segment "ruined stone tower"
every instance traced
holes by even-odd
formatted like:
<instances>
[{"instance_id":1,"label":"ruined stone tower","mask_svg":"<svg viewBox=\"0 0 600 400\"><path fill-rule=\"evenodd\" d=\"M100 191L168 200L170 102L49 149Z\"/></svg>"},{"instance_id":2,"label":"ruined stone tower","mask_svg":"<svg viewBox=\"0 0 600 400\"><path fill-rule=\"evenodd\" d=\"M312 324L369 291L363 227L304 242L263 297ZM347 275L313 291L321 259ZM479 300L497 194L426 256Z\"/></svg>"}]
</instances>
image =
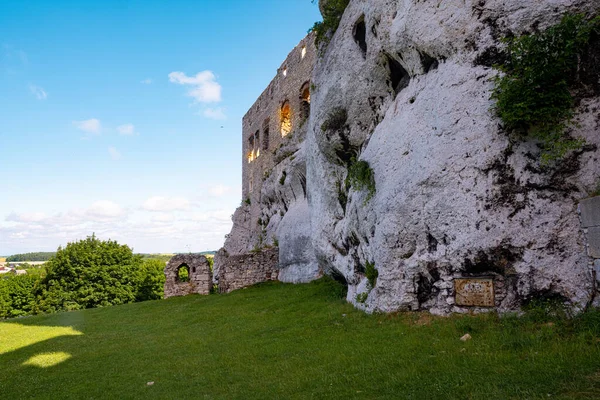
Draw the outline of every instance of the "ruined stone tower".
<instances>
[{"instance_id":1,"label":"ruined stone tower","mask_svg":"<svg viewBox=\"0 0 600 400\"><path fill-rule=\"evenodd\" d=\"M318 267L314 259L309 231L310 226L306 192L306 165L303 145L310 116L311 78L316 59L316 52L313 34L309 34L292 50L277 71L276 75L243 118L242 145L242 203L233 216L234 225L224 245L215 258L215 279L222 288L231 287L229 280L235 279L238 287L240 278L232 275L236 271L249 277L247 283L251 284L261 280L278 279L293 281L306 281L318 274ZM256 257L257 253L277 247L291 250L284 253L279 251L278 257ZM225 264L229 273L219 275L219 271ZM262 260L260 266L251 260ZM256 268L265 270L256 275ZM286 245L279 247L280 241Z\"/></svg>"}]
</instances>

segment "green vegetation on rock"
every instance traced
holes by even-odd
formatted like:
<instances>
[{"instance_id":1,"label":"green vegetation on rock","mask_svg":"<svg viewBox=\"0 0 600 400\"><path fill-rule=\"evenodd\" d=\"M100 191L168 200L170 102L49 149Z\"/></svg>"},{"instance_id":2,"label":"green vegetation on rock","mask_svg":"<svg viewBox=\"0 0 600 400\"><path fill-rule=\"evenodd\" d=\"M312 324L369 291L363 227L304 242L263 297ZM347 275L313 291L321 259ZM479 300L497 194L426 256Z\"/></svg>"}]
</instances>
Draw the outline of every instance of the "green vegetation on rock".
<instances>
[{"instance_id":1,"label":"green vegetation on rock","mask_svg":"<svg viewBox=\"0 0 600 400\"><path fill-rule=\"evenodd\" d=\"M322 13L323 21L316 22L309 31L315 32L315 43L317 48L321 49L323 44L323 48L327 46L333 34L334 34L338 27L344 12L349 3L349 0L327 0L323 7ZM317 0L313 0L314 4Z\"/></svg>"},{"instance_id":2,"label":"green vegetation on rock","mask_svg":"<svg viewBox=\"0 0 600 400\"><path fill-rule=\"evenodd\" d=\"M592 36L600 34L600 16L588 21L581 15L565 15L560 23L539 33L506 39L507 47L507 60L501 65L497 66L504 74L496 78L492 99L496 99L496 112L508 129L523 132L541 141L543 147L542 160L544 164L561 159L571 150L579 148L583 144L583 140L571 138L567 133L567 128L571 125L574 114L574 99L572 93L573 85L577 83L577 76L581 55L587 51Z\"/></svg>"},{"instance_id":3,"label":"green vegetation on rock","mask_svg":"<svg viewBox=\"0 0 600 400\"><path fill-rule=\"evenodd\" d=\"M353 187L356 191L367 190L367 197L364 201L369 201L376 192L376 188L373 170L371 168L368 162L363 160L357 161L353 158L350 165L348 168L348 174L346 180L346 188Z\"/></svg>"}]
</instances>

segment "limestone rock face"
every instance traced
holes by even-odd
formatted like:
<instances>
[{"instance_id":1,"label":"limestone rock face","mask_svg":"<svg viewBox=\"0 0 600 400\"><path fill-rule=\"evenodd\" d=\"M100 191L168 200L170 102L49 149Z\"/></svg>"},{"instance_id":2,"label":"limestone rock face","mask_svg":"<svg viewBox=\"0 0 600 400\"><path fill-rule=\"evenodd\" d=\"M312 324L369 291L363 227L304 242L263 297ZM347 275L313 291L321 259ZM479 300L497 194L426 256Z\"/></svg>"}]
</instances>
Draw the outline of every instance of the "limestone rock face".
<instances>
[{"instance_id":1,"label":"limestone rock face","mask_svg":"<svg viewBox=\"0 0 600 400\"><path fill-rule=\"evenodd\" d=\"M300 202L295 207L310 209L310 229L293 210L288 210L289 226L298 227L297 236L279 233L281 261L301 259L297 251L314 251L320 268L348 282L348 300L367 311L426 310L440 314L468 311L454 304L454 278L487 275L495 277L497 309L511 311L535 296L560 296L581 309L595 297L596 285L577 211L578 202L589 195L600 179L599 92L582 97L577 110L578 126L572 129L572 136L586 139L587 145L559 165L544 169L539 165L537 143L512 139L493 112L490 97L501 37L535 31L558 22L564 13L600 11L598 1L555 0L547 1L499 0L475 1L351 0L339 27L316 65L307 137L304 143L308 205ZM376 192L370 200L365 190L346 189L347 169L353 157L367 161L375 174ZM374 288L366 280L365 267L372 262L379 273ZM312 246L297 245L312 235ZM279 230L287 225L281 220Z\"/></svg>"}]
</instances>

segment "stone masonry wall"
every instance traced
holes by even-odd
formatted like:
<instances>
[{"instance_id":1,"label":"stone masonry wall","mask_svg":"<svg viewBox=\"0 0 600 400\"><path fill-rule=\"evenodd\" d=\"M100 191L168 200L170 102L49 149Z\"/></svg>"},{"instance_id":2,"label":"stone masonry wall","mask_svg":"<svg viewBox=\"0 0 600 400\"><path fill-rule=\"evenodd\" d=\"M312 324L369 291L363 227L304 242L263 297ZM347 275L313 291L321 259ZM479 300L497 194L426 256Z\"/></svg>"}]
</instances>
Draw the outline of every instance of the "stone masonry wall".
<instances>
[{"instance_id":1,"label":"stone masonry wall","mask_svg":"<svg viewBox=\"0 0 600 400\"><path fill-rule=\"evenodd\" d=\"M593 269L595 272L596 280L600 282L600 196L596 196L581 201L579 205L580 216L583 230L587 240L587 251L593 265ZM597 299L598 305L600 305L600 300Z\"/></svg>"},{"instance_id":2,"label":"stone masonry wall","mask_svg":"<svg viewBox=\"0 0 600 400\"><path fill-rule=\"evenodd\" d=\"M274 280L278 279L278 248L270 248L262 251L240 255L227 257L220 266L218 286L220 293L226 293L262 282Z\"/></svg>"},{"instance_id":3,"label":"stone masonry wall","mask_svg":"<svg viewBox=\"0 0 600 400\"><path fill-rule=\"evenodd\" d=\"M182 254L172 257L165 267L164 271L165 273L164 298L194 294L208 295L212 286L212 275L208 261L205 256L197 254ZM189 281L185 282L180 281L178 277L179 269L187 265L189 272Z\"/></svg>"}]
</instances>

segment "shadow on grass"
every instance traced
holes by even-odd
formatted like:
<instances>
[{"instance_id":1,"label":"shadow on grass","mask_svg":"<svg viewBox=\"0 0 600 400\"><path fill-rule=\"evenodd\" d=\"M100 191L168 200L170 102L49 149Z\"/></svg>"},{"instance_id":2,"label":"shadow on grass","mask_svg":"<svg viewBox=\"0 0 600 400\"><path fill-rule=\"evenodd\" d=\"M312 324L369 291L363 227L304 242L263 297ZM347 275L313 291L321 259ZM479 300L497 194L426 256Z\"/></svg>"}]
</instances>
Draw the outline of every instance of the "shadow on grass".
<instances>
[{"instance_id":1,"label":"shadow on grass","mask_svg":"<svg viewBox=\"0 0 600 400\"><path fill-rule=\"evenodd\" d=\"M339 286L326 280L304 285L269 283L223 295L194 296L105 308L25 318L0 323L0 370L11 371L10 379L0 379L0 392L3 398L269 398L351 398L478 399L537 398L600 398L597 375L600 368L599 328L600 314L596 311L567 322L561 319L532 321L527 318L501 317L491 315L442 318L421 314L365 315L342 301ZM458 339L468 332L474 338L466 343Z\"/></svg>"}]
</instances>

